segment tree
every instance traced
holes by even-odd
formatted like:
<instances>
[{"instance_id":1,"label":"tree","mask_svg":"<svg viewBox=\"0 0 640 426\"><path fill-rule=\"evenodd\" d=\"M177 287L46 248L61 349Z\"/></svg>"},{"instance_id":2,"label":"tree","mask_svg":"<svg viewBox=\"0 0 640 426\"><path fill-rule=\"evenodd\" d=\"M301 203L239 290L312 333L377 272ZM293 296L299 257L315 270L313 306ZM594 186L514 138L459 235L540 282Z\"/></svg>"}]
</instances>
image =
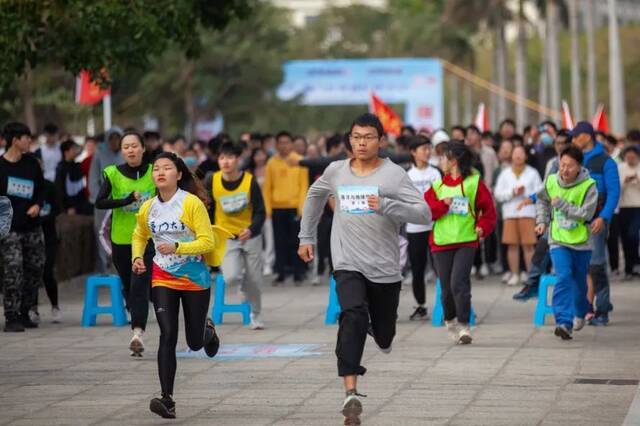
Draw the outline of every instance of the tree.
<instances>
[{"instance_id":1,"label":"tree","mask_svg":"<svg viewBox=\"0 0 640 426\"><path fill-rule=\"evenodd\" d=\"M150 57L161 54L170 44L176 44L190 58L197 57L203 47L197 28L222 29L235 18L246 16L250 10L254 0L220 0L213 2L202 0L106 0L98 1L74 0L3 0L0 4L0 86L5 87L14 82L16 78L45 63L59 64L75 75L85 68L102 84L110 84L109 77L101 71L107 69L110 76L123 75L132 68L143 69L148 66Z\"/></svg>"},{"instance_id":2,"label":"tree","mask_svg":"<svg viewBox=\"0 0 640 426\"><path fill-rule=\"evenodd\" d=\"M582 116L580 73L580 62L579 47L577 23L578 5L576 0L569 0L569 24L571 36L571 91L573 115L579 120Z\"/></svg>"},{"instance_id":3,"label":"tree","mask_svg":"<svg viewBox=\"0 0 640 426\"><path fill-rule=\"evenodd\" d=\"M515 57L515 78L516 94L521 98L527 98L527 39L525 23L524 8L524 0L519 0L517 19L518 27L518 33L516 42ZM522 127L527 121L527 113L524 105L519 102L516 106L516 121L517 125Z\"/></svg>"},{"instance_id":4,"label":"tree","mask_svg":"<svg viewBox=\"0 0 640 426\"><path fill-rule=\"evenodd\" d=\"M624 77L622 64L620 43L616 7L616 0L608 0L609 41L609 85L610 97L611 119L611 129L612 133L621 134L625 132L626 115L625 108Z\"/></svg>"},{"instance_id":5,"label":"tree","mask_svg":"<svg viewBox=\"0 0 640 426\"><path fill-rule=\"evenodd\" d=\"M595 32L594 10L593 0L587 0L584 2L585 24L585 28L587 43L587 90L588 96L587 113L594 113L596 109L597 99L596 70Z\"/></svg>"}]
</instances>

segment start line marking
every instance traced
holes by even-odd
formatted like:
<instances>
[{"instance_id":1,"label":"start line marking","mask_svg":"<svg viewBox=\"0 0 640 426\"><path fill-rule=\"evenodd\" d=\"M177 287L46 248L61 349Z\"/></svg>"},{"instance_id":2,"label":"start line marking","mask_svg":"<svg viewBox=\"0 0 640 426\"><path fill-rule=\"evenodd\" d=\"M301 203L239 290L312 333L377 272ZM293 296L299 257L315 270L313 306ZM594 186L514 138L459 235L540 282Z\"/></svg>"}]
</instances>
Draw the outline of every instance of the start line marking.
<instances>
[{"instance_id":1,"label":"start line marking","mask_svg":"<svg viewBox=\"0 0 640 426\"><path fill-rule=\"evenodd\" d=\"M318 344L230 344L228 345L222 345L218 353L214 358L210 358L205 354L204 349L197 351L193 351L188 348L183 351L176 352L177 358L190 358L220 360L236 360L255 359L278 358L295 357L318 356L323 354L315 351L324 345Z\"/></svg>"}]
</instances>

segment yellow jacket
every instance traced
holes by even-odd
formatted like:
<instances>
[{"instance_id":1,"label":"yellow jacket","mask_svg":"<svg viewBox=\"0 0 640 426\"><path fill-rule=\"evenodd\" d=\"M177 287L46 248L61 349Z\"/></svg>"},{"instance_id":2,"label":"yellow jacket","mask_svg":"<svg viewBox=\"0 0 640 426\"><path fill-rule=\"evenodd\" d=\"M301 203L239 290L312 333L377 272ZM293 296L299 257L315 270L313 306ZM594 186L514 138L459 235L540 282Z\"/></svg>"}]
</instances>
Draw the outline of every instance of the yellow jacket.
<instances>
[{"instance_id":1,"label":"yellow jacket","mask_svg":"<svg viewBox=\"0 0 640 426\"><path fill-rule=\"evenodd\" d=\"M194 232L196 238L192 241L179 243L175 254L182 255L203 255L206 264L210 266L220 266L226 249L226 240L233 235L223 228L211 225L208 213L204 203L196 196L190 193L186 196L183 206L183 210L180 220L190 229ZM158 197L154 197L144 202L136 216L136 225L132 238L132 260L143 256L148 240L153 237L148 225L148 214L153 201Z\"/></svg>"},{"instance_id":2,"label":"yellow jacket","mask_svg":"<svg viewBox=\"0 0 640 426\"><path fill-rule=\"evenodd\" d=\"M309 186L308 169L304 167L297 166L293 167L288 165L286 160L277 155L275 155L268 160L265 171L265 177L263 187L263 196L267 215L271 216L273 209L296 209L299 216L301 216L306 194Z\"/></svg>"}]
</instances>

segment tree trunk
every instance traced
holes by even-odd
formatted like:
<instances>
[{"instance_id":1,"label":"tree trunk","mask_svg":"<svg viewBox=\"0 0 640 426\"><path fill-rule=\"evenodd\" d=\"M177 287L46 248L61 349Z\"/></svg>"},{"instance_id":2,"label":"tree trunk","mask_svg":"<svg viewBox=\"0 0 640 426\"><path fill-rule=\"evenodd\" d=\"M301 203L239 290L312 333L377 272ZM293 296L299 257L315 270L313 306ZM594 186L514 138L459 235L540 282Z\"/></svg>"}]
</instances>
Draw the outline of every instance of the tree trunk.
<instances>
[{"instance_id":1,"label":"tree trunk","mask_svg":"<svg viewBox=\"0 0 640 426\"><path fill-rule=\"evenodd\" d=\"M577 0L569 0L569 19L571 38L571 83L572 113L576 120L581 120L583 116L581 109L582 105L581 94L580 65L579 45L577 23L577 18L578 8Z\"/></svg>"},{"instance_id":2,"label":"tree trunk","mask_svg":"<svg viewBox=\"0 0 640 426\"><path fill-rule=\"evenodd\" d=\"M473 109L472 90L472 86L469 81L465 81L464 92L464 121L463 125L468 125L472 123L473 119Z\"/></svg>"},{"instance_id":3,"label":"tree trunk","mask_svg":"<svg viewBox=\"0 0 640 426\"><path fill-rule=\"evenodd\" d=\"M624 82L624 75L622 65L618 26L616 11L616 0L608 0L609 22L609 79L611 118L611 132L617 134L621 134L625 132L626 120L625 105Z\"/></svg>"},{"instance_id":4,"label":"tree trunk","mask_svg":"<svg viewBox=\"0 0 640 426\"><path fill-rule=\"evenodd\" d=\"M37 133L37 124L35 114L33 99L33 76L32 71L29 65L27 64L24 75L20 84L20 91L23 108L24 119L26 124L34 134Z\"/></svg>"},{"instance_id":5,"label":"tree trunk","mask_svg":"<svg viewBox=\"0 0 640 426\"><path fill-rule=\"evenodd\" d=\"M549 54L547 48L547 35L546 37L547 32L546 28L548 25L545 21L544 29L541 33L542 43L543 44L542 53L540 73L539 80L539 104L548 108L549 104L549 98L548 93L549 89L548 74L548 68ZM547 117L544 113L540 112L539 115L539 121L544 121Z\"/></svg>"},{"instance_id":6,"label":"tree trunk","mask_svg":"<svg viewBox=\"0 0 640 426\"><path fill-rule=\"evenodd\" d=\"M587 0L584 2L585 22L585 26L587 45L587 90L588 96L587 115L594 114L597 107L597 91L596 68L595 35L596 27L594 17L594 7L593 0Z\"/></svg>"},{"instance_id":7,"label":"tree trunk","mask_svg":"<svg viewBox=\"0 0 640 426\"><path fill-rule=\"evenodd\" d=\"M194 137L195 133L196 120L197 120L196 114L195 101L193 93L193 75L194 67L192 62L187 60L187 62L183 68L181 78L184 85L183 97L186 119L187 117L187 123L185 129L186 137L189 141Z\"/></svg>"},{"instance_id":8,"label":"tree trunk","mask_svg":"<svg viewBox=\"0 0 640 426\"><path fill-rule=\"evenodd\" d=\"M521 98L527 98L527 58L526 54L527 48L527 40L524 15L523 8L524 0L519 0L519 10L517 22L518 24L518 34L515 53L515 76L516 94ZM517 128L521 129L528 123L527 111L524 105L518 103L516 106L516 120Z\"/></svg>"},{"instance_id":9,"label":"tree trunk","mask_svg":"<svg viewBox=\"0 0 640 426\"><path fill-rule=\"evenodd\" d=\"M459 117L459 80L457 76L452 73L449 73L449 126L460 124Z\"/></svg>"},{"instance_id":10,"label":"tree trunk","mask_svg":"<svg viewBox=\"0 0 640 426\"><path fill-rule=\"evenodd\" d=\"M505 39L504 20L502 14L502 10L498 8L497 17L496 40L496 65L497 71L496 75L497 79L497 85L504 89L507 89L507 48ZM499 122L507 117L507 101L504 96L498 95L497 100L497 116L491 121L495 125Z\"/></svg>"},{"instance_id":11,"label":"tree trunk","mask_svg":"<svg viewBox=\"0 0 640 426\"><path fill-rule=\"evenodd\" d=\"M550 108L554 110L559 110L561 103L561 85L560 66L558 42L558 9L557 0L549 0L547 4L547 40L548 60L547 64L549 84L549 92Z\"/></svg>"}]
</instances>

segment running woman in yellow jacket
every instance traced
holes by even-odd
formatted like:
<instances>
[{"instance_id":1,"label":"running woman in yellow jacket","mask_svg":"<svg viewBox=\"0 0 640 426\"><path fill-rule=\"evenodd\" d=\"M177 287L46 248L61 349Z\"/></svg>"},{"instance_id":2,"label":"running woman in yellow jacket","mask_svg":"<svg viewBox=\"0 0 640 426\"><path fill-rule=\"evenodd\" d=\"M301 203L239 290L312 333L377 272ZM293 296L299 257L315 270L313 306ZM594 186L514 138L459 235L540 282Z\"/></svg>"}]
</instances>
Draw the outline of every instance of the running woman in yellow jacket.
<instances>
[{"instance_id":1,"label":"running woman in yellow jacket","mask_svg":"<svg viewBox=\"0 0 640 426\"><path fill-rule=\"evenodd\" d=\"M182 160L172 153L162 153L154 160L152 174L158 195L143 203L137 216L132 242L133 272L139 274L146 271L143 256L148 239L152 237L156 250L151 273L152 287L152 299L161 333L158 351L158 364L162 396L151 400L150 410L165 418L175 418L175 404L172 398L176 367L176 347L178 336L178 318L180 302L184 311L186 342L194 352L203 348L209 357L215 356L219 347L219 341L212 321L207 318L210 296L211 278L208 265L214 265L214 249L219 248L225 241L216 241L205 204L206 196L204 189L194 178Z\"/></svg>"}]
</instances>

